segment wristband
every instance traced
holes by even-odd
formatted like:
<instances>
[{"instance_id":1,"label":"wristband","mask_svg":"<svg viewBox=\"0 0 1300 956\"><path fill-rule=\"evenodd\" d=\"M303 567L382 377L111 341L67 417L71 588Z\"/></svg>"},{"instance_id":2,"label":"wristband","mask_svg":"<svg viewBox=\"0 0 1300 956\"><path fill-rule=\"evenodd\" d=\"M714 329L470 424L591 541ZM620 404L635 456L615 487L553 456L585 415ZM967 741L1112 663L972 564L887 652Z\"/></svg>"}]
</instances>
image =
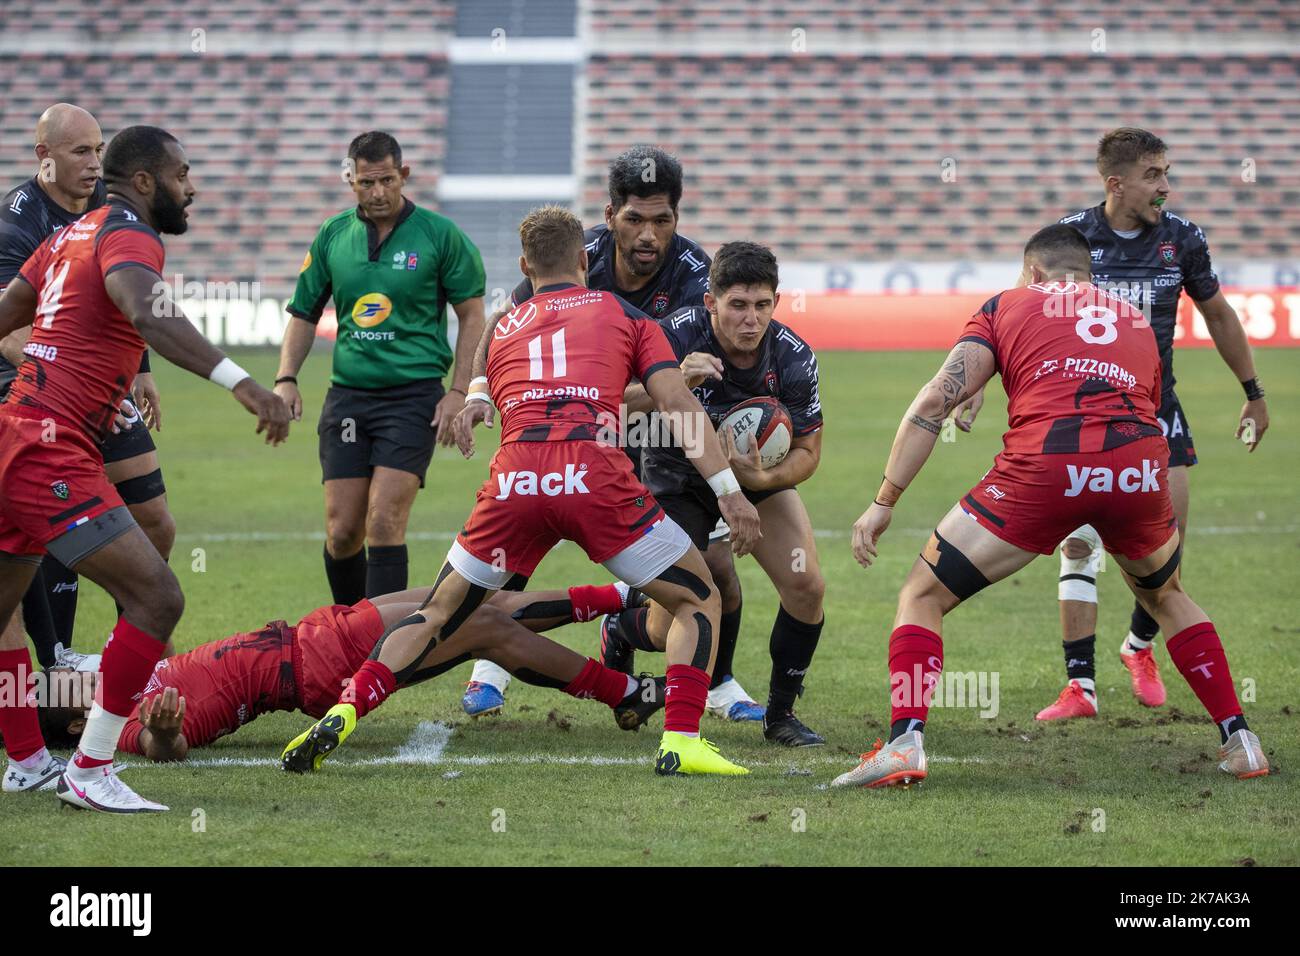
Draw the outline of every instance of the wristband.
<instances>
[{"instance_id":1,"label":"wristband","mask_svg":"<svg viewBox=\"0 0 1300 956\"><path fill-rule=\"evenodd\" d=\"M873 503L878 506L887 508L891 509L895 506L892 504L887 504L883 502L877 498L873 499Z\"/></svg>"},{"instance_id":2,"label":"wristband","mask_svg":"<svg viewBox=\"0 0 1300 956\"><path fill-rule=\"evenodd\" d=\"M471 388L476 385L481 384L486 385L489 379L485 376L480 376L471 379L469 385Z\"/></svg>"},{"instance_id":3,"label":"wristband","mask_svg":"<svg viewBox=\"0 0 1300 956\"><path fill-rule=\"evenodd\" d=\"M729 467L706 479L717 498L741 491L741 487L732 470Z\"/></svg>"},{"instance_id":4,"label":"wristband","mask_svg":"<svg viewBox=\"0 0 1300 956\"><path fill-rule=\"evenodd\" d=\"M1248 401L1255 401L1264 398L1265 393L1259 383L1258 378L1252 378L1241 383Z\"/></svg>"},{"instance_id":5,"label":"wristband","mask_svg":"<svg viewBox=\"0 0 1300 956\"><path fill-rule=\"evenodd\" d=\"M231 391L241 382L251 376L228 357L224 358L215 366L209 375L209 380Z\"/></svg>"},{"instance_id":6,"label":"wristband","mask_svg":"<svg viewBox=\"0 0 1300 956\"><path fill-rule=\"evenodd\" d=\"M274 384L276 385L284 383L291 383L297 385L298 383L296 377L292 375L287 375L276 378Z\"/></svg>"},{"instance_id":7,"label":"wristband","mask_svg":"<svg viewBox=\"0 0 1300 956\"><path fill-rule=\"evenodd\" d=\"M476 391L478 392L471 392L466 395L466 402L483 402L488 404L495 408L495 406L491 399L490 395L486 392Z\"/></svg>"},{"instance_id":8,"label":"wristband","mask_svg":"<svg viewBox=\"0 0 1300 956\"><path fill-rule=\"evenodd\" d=\"M456 386L452 386L446 391L450 392L459 391L464 395L468 396L467 390L464 388Z\"/></svg>"}]
</instances>

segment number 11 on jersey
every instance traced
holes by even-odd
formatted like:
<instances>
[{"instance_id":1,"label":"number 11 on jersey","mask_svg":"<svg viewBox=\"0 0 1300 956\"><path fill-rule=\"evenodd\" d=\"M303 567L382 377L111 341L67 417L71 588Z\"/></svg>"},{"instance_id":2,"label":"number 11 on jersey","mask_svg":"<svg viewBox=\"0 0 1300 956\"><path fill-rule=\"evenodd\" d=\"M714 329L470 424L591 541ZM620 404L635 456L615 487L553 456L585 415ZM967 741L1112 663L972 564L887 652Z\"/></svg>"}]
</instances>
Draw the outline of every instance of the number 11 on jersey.
<instances>
[{"instance_id":1,"label":"number 11 on jersey","mask_svg":"<svg viewBox=\"0 0 1300 956\"><path fill-rule=\"evenodd\" d=\"M536 380L547 378L563 378L566 374L565 329L561 328L550 335L553 371L551 376L545 376L543 356L543 336L537 336L528 341L528 351L530 363L529 379Z\"/></svg>"}]
</instances>

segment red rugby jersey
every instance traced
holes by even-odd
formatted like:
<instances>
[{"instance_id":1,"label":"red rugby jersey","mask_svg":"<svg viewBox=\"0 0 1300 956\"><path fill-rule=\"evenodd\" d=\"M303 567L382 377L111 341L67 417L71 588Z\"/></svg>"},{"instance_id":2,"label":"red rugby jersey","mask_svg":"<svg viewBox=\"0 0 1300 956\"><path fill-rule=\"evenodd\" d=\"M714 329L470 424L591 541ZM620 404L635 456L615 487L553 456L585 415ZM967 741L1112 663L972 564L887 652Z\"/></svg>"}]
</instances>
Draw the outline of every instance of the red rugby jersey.
<instances>
[{"instance_id":1,"label":"red rugby jersey","mask_svg":"<svg viewBox=\"0 0 1300 956\"><path fill-rule=\"evenodd\" d=\"M979 341L993 350L1008 398L1009 429L1003 436L1005 451L1012 453L1050 454L1083 453L1111 449L1149 435L1162 435L1158 419L1161 366L1155 335L1141 311L1088 283L1056 282L1007 290L992 298L967 322L959 341Z\"/></svg>"},{"instance_id":2,"label":"red rugby jersey","mask_svg":"<svg viewBox=\"0 0 1300 956\"><path fill-rule=\"evenodd\" d=\"M100 440L108 433L121 400L126 396L137 373L146 344L133 325L115 305L105 290L105 278L115 270L135 264L161 275L165 256L160 236L127 205L115 199L50 235L26 262L18 274L36 290L39 302L24 360L5 404L38 405L86 431L94 440Z\"/></svg>"},{"instance_id":3,"label":"red rugby jersey","mask_svg":"<svg viewBox=\"0 0 1300 956\"><path fill-rule=\"evenodd\" d=\"M514 441L618 440L620 407L625 386L635 378L644 381L658 369L679 365L660 325L613 293L567 284L547 286L499 321L490 344L487 372L490 393L502 416L502 444Z\"/></svg>"}]
</instances>

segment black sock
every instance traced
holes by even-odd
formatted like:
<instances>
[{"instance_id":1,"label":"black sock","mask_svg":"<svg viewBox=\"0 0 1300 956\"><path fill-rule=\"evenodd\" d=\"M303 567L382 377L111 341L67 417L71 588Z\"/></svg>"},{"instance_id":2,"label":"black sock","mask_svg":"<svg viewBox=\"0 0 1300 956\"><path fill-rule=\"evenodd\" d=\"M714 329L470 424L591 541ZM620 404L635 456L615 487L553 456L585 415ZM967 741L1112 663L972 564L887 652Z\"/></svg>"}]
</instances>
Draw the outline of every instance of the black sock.
<instances>
[{"instance_id":1,"label":"black sock","mask_svg":"<svg viewBox=\"0 0 1300 956\"><path fill-rule=\"evenodd\" d=\"M902 735L911 731L919 731L924 733L925 721L918 718L903 718L892 722L888 742L892 742Z\"/></svg>"},{"instance_id":2,"label":"black sock","mask_svg":"<svg viewBox=\"0 0 1300 956\"><path fill-rule=\"evenodd\" d=\"M47 599L56 640L66 648L71 648L79 593L79 576L48 552L42 562L42 573L45 582Z\"/></svg>"},{"instance_id":3,"label":"black sock","mask_svg":"<svg viewBox=\"0 0 1300 956\"><path fill-rule=\"evenodd\" d=\"M392 546L370 546L366 560L365 597L370 598L406 590L408 581L408 550L406 544Z\"/></svg>"},{"instance_id":4,"label":"black sock","mask_svg":"<svg viewBox=\"0 0 1300 956\"><path fill-rule=\"evenodd\" d=\"M331 556L327 547L324 552L325 567L334 604L353 605L365 597L367 569L366 553L364 545L355 555L341 558Z\"/></svg>"},{"instance_id":5,"label":"black sock","mask_svg":"<svg viewBox=\"0 0 1300 956\"><path fill-rule=\"evenodd\" d=\"M22 600L22 620L25 630L35 647L38 662L43 667L52 667L55 662L54 646L57 642L44 574L44 563L38 566L35 576Z\"/></svg>"},{"instance_id":6,"label":"black sock","mask_svg":"<svg viewBox=\"0 0 1300 956\"><path fill-rule=\"evenodd\" d=\"M778 611L771 634L769 648L773 664L766 712L770 719L776 720L792 712L795 700L802 690L803 680L814 654L825 621L809 624L796 620L782 605Z\"/></svg>"},{"instance_id":7,"label":"black sock","mask_svg":"<svg viewBox=\"0 0 1300 956\"><path fill-rule=\"evenodd\" d=\"M1243 715L1236 715L1220 723L1219 727L1221 735L1221 743L1226 744L1230 736L1238 731L1247 730L1248 726L1246 721Z\"/></svg>"},{"instance_id":8,"label":"black sock","mask_svg":"<svg viewBox=\"0 0 1300 956\"><path fill-rule=\"evenodd\" d=\"M1143 607L1140 603L1136 603L1131 617L1130 630L1134 636L1144 641L1152 641L1159 632L1159 625Z\"/></svg>"},{"instance_id":9,"label":"black sock","mask_svg":"<svg viewBox=\"0 0 1300 956\"><path fill-rule=\"evenodd\" d=\"M739 634L743 603L737 606L735 610L721 613L718 641L718 648L710 690L714 689L726 678L733 674L733 657Z\"/></svg>"},{"instance_id":10,"label":"black sock","mask_svg":"<svg viewBox=\"0 0 1300 956\"><path fill-rule=\"evenodd\" d=\"M1090 635L1073 641L1063 643L1064 654L1068 680L1084 678L1093 680L1095 685L1095 635Z\"/></svg>"},{"instance_id":11,"label":"black sock","mask_svg":"<svg viewBox=\"0 0 1300 956\"><path fill-rule=\"evenodd\" d=\"M644 606L623 611L613 620L618 635L630 645L633 649L654 652L658 651L649 638L647 627L649 608Z\"/></svg>"}]
</instances>

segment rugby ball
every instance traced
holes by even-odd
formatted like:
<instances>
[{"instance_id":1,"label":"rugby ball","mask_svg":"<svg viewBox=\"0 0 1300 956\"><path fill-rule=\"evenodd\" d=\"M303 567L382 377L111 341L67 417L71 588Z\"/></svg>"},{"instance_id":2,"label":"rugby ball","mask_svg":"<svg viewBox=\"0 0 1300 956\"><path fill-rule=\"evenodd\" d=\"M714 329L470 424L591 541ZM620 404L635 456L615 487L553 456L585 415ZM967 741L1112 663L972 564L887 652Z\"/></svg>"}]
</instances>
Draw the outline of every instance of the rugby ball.
<instances>
[{"instance_id":1,"label":"rugby ball","mask_svg":"<svg viewBox=\"0 0 1300 956\"><path fill-rule=\"evenodd\" d=\"M777 399L768 397L757 397L741 402L730 409L719 426L719 435L725 430L730 433L738 450L748 455L751 441L757 441L762 468L769 469L780 463L788 454L793 434L792 420L786 407Z\"/></svg>"}]
</instances>

